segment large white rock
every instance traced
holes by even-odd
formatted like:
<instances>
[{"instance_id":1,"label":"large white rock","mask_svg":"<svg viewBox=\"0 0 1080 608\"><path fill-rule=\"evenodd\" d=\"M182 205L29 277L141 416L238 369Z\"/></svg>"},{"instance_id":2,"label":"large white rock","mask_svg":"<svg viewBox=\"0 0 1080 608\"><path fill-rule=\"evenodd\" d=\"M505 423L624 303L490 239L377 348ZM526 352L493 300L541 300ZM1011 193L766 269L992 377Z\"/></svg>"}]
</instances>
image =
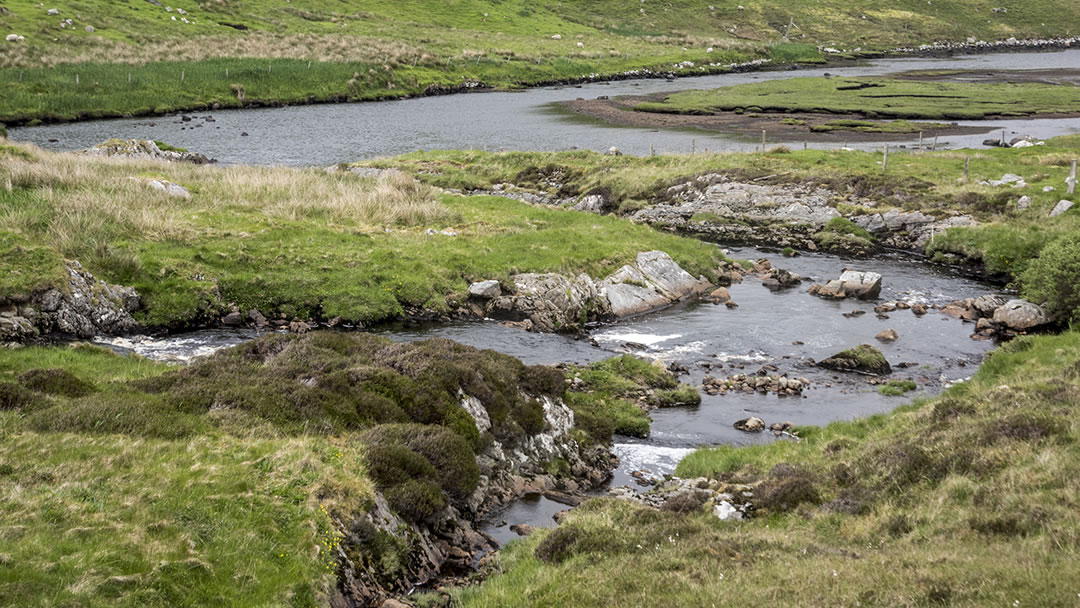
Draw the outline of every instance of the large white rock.
<instances>
[{"instance_id":1,"label":"large white rock","mask_svg":"<svg viewBox=\"0 0 1080 608\"><path fill-rule=\"evenodd\" d=\"M993 322L1004 325L1014 330L1021 331L1048 324L1051 320L1049 316L1042 307L1021 299L1015 299L1009 301L994 311Z\"/></svg>"},{"instance_id":2,"label":"large white rock","mask_svg":"<svg viewBox=\"0 0 1080 608\"><path fill-rule=\"evenodd\" d=\"M1049 217L1056 217L1061 215L1067 211L1074 206L1073 202L1066 200L1061 200L1053 209L1050 213Z\"/></svg>"},{"instance_id":3,"label":"large white rock","mask_svg":"<svg viewBox=\"0 0 1080 608\"><path fill-rule=\"evenodd\" d=\"M501 288L498 280L488 280L484 281L472 283L468 289L468 295L476 298L487 299L498 297L501 293Z\"/></svg>"}]
</instances>

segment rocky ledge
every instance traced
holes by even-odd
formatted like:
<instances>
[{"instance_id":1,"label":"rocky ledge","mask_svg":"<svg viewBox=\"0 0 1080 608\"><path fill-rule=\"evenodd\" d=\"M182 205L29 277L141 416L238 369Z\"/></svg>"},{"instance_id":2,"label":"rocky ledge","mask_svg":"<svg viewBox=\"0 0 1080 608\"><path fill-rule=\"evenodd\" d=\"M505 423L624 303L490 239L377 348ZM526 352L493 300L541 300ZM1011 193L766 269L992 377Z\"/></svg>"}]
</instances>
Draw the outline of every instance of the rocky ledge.
<instances>
[{"instance_id":1,"label":"rocky ledge","mask_svg":"<svg viewBox=\"0 0 1080 608\"><path fill-rule=\"evenodd\" d=\"M139 296L132 288L107 284L83 269L77 261L67 263L67 283L59 287L40 290L27 297L0 301L0 343L20 343L51 334L67 335L82 338L89 338L99 334L123 334L134 330L138 325L131 315L139 306Z\"/></svg>"},{"instance_id":2,"label":"rocky ledge","mask_svg":"<svg viewBox=\"0 0 1080 608\"><path fill-rule=\"evenodd\" d=\"M215 161L201 154L180 149L161 149L157 142L151 140L123 139L110 139L80 153L89 156L130 158L144 160L161 160L169 162L183 162L195 164L207 164Z\"/></svg>"},{"instance_id":3,"label":"rocky ledge","mask_svg":"<svg viewBox=\"0 0 1080 608\"><path fill-rule=\"evenodd\" d=\"M659 251L639 253L634 264L625 265L603 280L596 281L586 274L570 277L559 274L521 274L512 276L509 288L493 280L474 283L469 287L470 305L474 314L519 323L527 329L538 331L577 331L587 322L621 319L665 308L679 301L706 293L713 286L701 276L696 278L684 270L666 253Z\"/></svg>"}]
</instances>

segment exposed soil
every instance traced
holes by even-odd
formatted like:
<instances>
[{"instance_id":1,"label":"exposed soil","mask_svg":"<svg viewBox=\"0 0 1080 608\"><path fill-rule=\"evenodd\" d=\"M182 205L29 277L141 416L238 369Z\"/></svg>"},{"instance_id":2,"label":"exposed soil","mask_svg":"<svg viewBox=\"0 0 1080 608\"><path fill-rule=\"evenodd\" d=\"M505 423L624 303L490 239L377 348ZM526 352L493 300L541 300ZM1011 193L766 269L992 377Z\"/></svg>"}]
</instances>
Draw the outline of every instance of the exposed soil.
<instances>
[{"instance_id":1,"label":"exposed soil","mask_svg":"<svg viewBox=\"0 0 1080 608\"><path fill-rule=\"evenodd\" d=\"M893 140L911 140L917 133L889 133L848 130L814 131L812 127L839 120L868 120L858 113L777 113L761 112L740 114L729 112L713 115L672 114L634 111L634 107L641 103L663 101L668 93L638 96L602 97L593 100L579 99L560 104L576 113L615 124L635 127L676 129L691 128L727 132L757 138L765 131L767 141L858 142ZM1080 68L1037 70L917 71L894 74L894 78L944 82L998 82L1055 84L1067 86L1080 86ZM987 122L986 126L960 126L954 123L943 123L941 128L924 130L923 135L927 138L988 133L1001 128ZM1076 114L1041 114L1040 118L1080 116ZM875 120L871 122L887 123L889 120Z\"/></svg>"}]
</instances>

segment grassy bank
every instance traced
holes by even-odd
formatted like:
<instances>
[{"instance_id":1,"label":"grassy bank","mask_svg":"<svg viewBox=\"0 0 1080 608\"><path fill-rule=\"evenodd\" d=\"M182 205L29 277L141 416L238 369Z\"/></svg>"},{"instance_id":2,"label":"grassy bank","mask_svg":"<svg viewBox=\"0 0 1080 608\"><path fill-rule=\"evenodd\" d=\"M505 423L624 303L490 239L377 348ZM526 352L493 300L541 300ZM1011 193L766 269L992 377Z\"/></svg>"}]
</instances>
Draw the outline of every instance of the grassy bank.
<instances>
[{"instance_id":1,"label":"grassy bank","mask_svg":"<svg viewBox=\"0 0 1080 608\"><path fill-rule=\"evenodd\" d=\"M1077 598L1072 572L1080 549L1080 488L1071 472L1080 464L1076 438L1080 430L1080 335L1070 332L1063 335L1020 339L995 352L970 382L951 388L941 397L863 420L800 430L803 442L700 450L681 462L677 474L754 486L755 518L723 523L705 512L659 512L612 500L595 500L574 511L558 530L517 543L502 556L494 576L480 586L457 592L462 606L578 605L709 606L722 597L725 605L1074 606Z\"/></svg>"},{"instance_id":2,"label":"grassy bank","mask_svg":"<svg viewBox=\"0 0 1080 608\"><path fill-rule=\"evenodd\" d=\"M544 430L543 410L532 396L564 396L563 373L548 367L527 367L510 357L437 339L406 346L363 334L313 333L303 337L272 335L181 369L88 346L33 348L0 351L0 568L0 604L24 606L325 606L343 568L336 550L341 546L355 563L374 564L383 583L404 575L411 545L408 540L347 535L340 525L372 510L379 490L397 514L417 522L450 503L457 505L478 483L476 457L495 439L508 446ZM670 376L646 363L628 358L568 371L589 380L565 395L581 421L574 435L585 443L610 441L614 412L633 417L646 433L649 419L623 396L658 385L676 388ZM481 434L468 414L456 404L459 389L478 397L493 425Z\"/></svg>"},{"instance_id":3,"label":"grassy bank","mask_svg":"<svg viewBox=\"0 0 1080 608\"><path fill-rule=\"evenodd\" d=\"M715 247L611 218L600 218L559 209L541 208L500 198L469 198L445 195L402 174L363 179L347 172L237 167L229 168L90 158L50 153L24 146L3 146L0 181L0 248L6 252L0 267L11 270L0 279L0 294L14 295L64 283L63 259L75 259L106 282L133 285L143 297L142 321L150 326L179 327L218 317L235 304L243 311L256 308L267 315L369 322L400 318L408 311L446 313L472 280L506 279L520 272L585 272L598 278L633 260L639 251L663 249L692 273L711 276L722 257ZM187 188L190 198L171 197L148 186L149 180L166 180Z\"/></svg>"},{"instance_id":4,"label":"grassy bank","mask_svg":"<svg viewBox=\"0 0 1080 608\"><path fill-rule=\"evenodd\" d=\"M818 77L745 84L708 90L692 90L672 94L660 102L648 102L635 106L637 111L683 114L715 114L725 112L782 112L856 114L869 118L886 118L928 120L977 120L997 116L1035 116L1043 114L1080 112L1080 87L1038 83L932 82L899 78L864 77L856 78L822 78ZM849 126L833 123L834 127Z\"/></svg>"},{"instance_id":5,"label":"grassy bank","mask_svg":"<svg viewBox=\"0 0 1080 608\"><path fill-rule=\"evenodd\" d=\"M402 168L437 186L465 189L489 189L498 184L510 184L558 198L596 193L603 195L612 214L629 214L650 204L670 199L667 188L700 174L720 172L741 180L823 184L843 196L851 194L875 203L874 212L919 211L941 219L959 213L971 215L981 223L975 228L952 228L929 242L925 253L939 261L962 261L984 267L988 273L1019 283L1030 263L1046 245L1062 240L1080 230L1075 209L1053 218L1046 217L1061 199L1077 200L1064 192L1072 160L1080 156L1076 135L1051 139L1046 145L1020 149L964 150L916 153L892 149L887 173L882 174L880 153L869 152L773 149L764 154L718 154L666 155L650 157L609 156L588 152L528 153L423 152L365 164ZM1022 189L981 185L1009 173L1020 175L1029 185ZM831 204L846 215L872 212L838 199ZM1031 207L1021 211L1016 205L1022 195L1031 198ZM965 164L970 159L968 182L961 184ZM1052 186L1054 191L1044 192L1044 186ZM1030 284L1042 281L1033 275Z\"/></svg>"},{"instance_id":6,"label":"grassy bank","mask_svg":"<svg viewBox=\"0 0 1080 608\"><path fill-rule=\"evenodd\" d=\"M612 0L595 2L467 0L448 5L430 0L388 3L364 0L344 6L330 0L305 2L303 7L252 0L201 2L182 0L174 6L91 0L47 14L49 7L25 0L11 0L0 15L0 31L23 36L24 40L0 45L0 121L68 120L241 105L232 85L243 87L246 102L271 104L397 97L456 87L467 81L509 87L645 69L662 72L698 73L722 70L726 64L763 58L777 62L822 61L818 46L871 51L945 40L1061 37L1078 29L1080 13L1066 0L1032 0L1023 9L994 13L988 1L944 0L928 6L909 0L884 8L857 6L846 0L822 0L809 10L798 0L769 0L741 8L680 0L643 8Z\"/></svg>"}]
</instances>

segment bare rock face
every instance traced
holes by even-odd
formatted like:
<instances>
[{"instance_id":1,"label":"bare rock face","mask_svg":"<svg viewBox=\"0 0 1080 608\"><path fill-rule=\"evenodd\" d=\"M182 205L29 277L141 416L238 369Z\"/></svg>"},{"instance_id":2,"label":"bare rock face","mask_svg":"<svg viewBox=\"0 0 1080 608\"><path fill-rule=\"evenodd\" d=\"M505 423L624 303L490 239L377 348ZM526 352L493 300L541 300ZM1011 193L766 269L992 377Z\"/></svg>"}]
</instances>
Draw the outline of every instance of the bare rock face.
<instances>
[{"instance_id":1,"label":"bare rock face","mask_svg":"<svg viewBox=\"0 0 1080 608\"><path fill-rule=\"evenodd\" d=\"M876 273L855 271L845 269L839 278L831 280L824 284L814 284L808 293L827 299L842 299L852 297L865 300L875 299L880 295L882 279L881 275Z\"/></svg>"},{"instance_id":2,"label":"bare rock face","mask_svg":"<svg viewBox=\"0 0 1080 608\"><path fill-rule=\"evenodd\" d=\"M707 293L711 286L705 279L694 277L680 267L667 253L656 251L639 253L634 264L624 266L604 280L597 282L583 273L574 279L558 274L523 274L513 276L514 293L491 298L485 310L490 316L514 321L528 320L536 331L575 331L587 320L606 318L622 318L641 314L666 307L682 299Z\"/></svg>"},{"instance_id":3,"label":"bare rock face","mask_svg":"<svg viewBox=\"0 0 1080 608\"><path fill-rule=\"evenodd\" d=\"M1021 299L1015 299L1009 301L994 311L993 318L994 323L1005 326L1016 331L1022 331L1049 324L1052 320L1042 307Z\"/></svg>"},{"instance_id":4,"label":"bare rock face","mask_svg":"<svg viewBox=\"0 0 1080 608\"><path fill-rule=\"evenodd\" d=\"M22 300L0 302L0 342L21 342L49 334L62 334L85 339L100 334L122 334L134 330L138 325L131 315L139 306L139 296L132 288L107 284L83 269L77 261L68 263L68 281L63 289L51 288L37 292Z\"/></svg>"}]
</instances>

